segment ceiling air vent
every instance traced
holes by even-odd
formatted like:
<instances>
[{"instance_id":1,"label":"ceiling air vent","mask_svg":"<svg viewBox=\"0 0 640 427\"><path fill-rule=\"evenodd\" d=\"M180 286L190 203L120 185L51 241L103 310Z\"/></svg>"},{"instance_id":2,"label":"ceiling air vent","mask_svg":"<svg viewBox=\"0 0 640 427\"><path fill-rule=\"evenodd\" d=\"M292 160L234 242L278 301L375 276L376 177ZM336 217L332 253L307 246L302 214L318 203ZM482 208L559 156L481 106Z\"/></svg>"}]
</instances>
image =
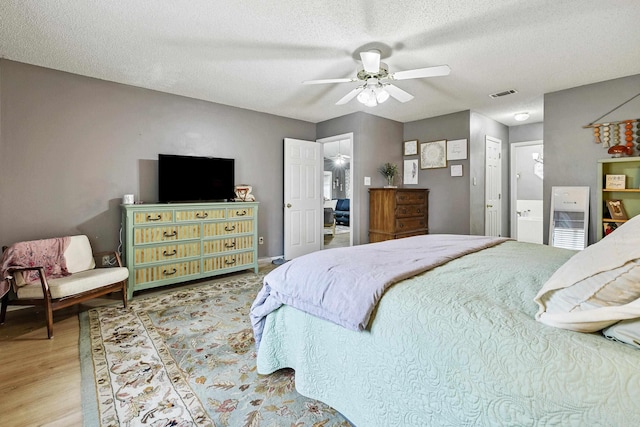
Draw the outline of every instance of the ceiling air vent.
<instances>
[{"instance_id":1,"label":"ceiling air vent","mask_svg":"<svg viewBox=\"0 0 640 427\"><path fill-rule=\"evenodd\" d=\"M517 90L511 89L512 90L508 90L492 94L488 95L492 98L497 98L513 94L517 93Z\"/></svg>"}]
</instances>

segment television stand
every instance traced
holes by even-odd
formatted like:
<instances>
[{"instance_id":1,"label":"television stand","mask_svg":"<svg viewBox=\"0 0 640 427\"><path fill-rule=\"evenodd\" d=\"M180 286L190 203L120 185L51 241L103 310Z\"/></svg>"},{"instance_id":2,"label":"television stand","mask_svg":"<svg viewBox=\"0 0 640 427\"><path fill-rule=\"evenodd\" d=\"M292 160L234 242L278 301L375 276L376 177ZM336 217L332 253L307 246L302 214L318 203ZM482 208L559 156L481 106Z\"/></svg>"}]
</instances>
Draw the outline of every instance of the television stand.
<instances>
[{"instance_id":1,"label":"television stand","mask_svg":"<svg viewBox=\"0 0 640 427\"><path fill-rule=\"evenodd\" d=\"M134 292L176 283L209 277L252 268L258 273L257 236L258 202L217 202L215 203L185 203L122 205L122 226L124 233L123 258L129 270L127 297L131 299Z\"/></svg>"}]
</instances>

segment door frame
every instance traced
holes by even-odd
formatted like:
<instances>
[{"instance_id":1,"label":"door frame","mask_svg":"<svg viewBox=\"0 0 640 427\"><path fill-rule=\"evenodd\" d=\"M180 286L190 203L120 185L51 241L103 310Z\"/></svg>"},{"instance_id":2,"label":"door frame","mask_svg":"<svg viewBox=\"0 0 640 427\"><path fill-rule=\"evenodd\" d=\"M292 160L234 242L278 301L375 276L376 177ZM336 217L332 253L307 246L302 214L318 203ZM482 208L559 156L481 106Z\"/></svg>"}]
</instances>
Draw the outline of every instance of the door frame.
<instances>
[{"instance_id":1,"label":"door frame","mask_svg":"<svg viewBox=\"0 0 640 427\"><path fill-rule=\"evenodd\" d=\"M497 236L502 236L502 140L498 138L487 135L485 135L485 156L484 160L485 170L485 180L484 203L484 231L485 235L492 235L486 231L488 231L488 217L487 213L489 206L487 195L490 183L488 179L490 175L488 172L487 162L488 150L487 148L489 143L496 143L499 149L498 155L497 170L498 176L495 181L497 185L497 198L498 208L496 209L497 223Z\"/></svg>"},{"instance_id":2,"label":"door frame","mask_svg":"<svg viewBox=\"0 0 640 427\"><path fill-rule=\"evenodd\" d=\"M354 193L355 189L354 176L355 149L354 144L354 135L353 131L348 133L342 134L324 138L318 139L315 141L322 144L322 156L324 159L324 144L326 143L349 139L351 147L351 158L349 172L349 179L351 184L350 207L349 213L350 241L350 246L353 246L354 238L354 227L356 220L354 214ZM324 237L321 242L323 249L324 247ZM322 169L324 170L324 164Z\"/></svg>"},{"instance_id":3,"label":"door frame","mask_svg":"<svg viewBox=\"0 0 640 427\"><path fill-rule=\"evenodd\" d=\"M510 173L509 171L510 179L510 214L509 214L511 226L510 227L510 237L517 240L517 188L516 155L517 148L536 145L540 145L545 146L543 140L534 140L528 141L518 142L510 144Z\"/></svg>"}]
</instances>

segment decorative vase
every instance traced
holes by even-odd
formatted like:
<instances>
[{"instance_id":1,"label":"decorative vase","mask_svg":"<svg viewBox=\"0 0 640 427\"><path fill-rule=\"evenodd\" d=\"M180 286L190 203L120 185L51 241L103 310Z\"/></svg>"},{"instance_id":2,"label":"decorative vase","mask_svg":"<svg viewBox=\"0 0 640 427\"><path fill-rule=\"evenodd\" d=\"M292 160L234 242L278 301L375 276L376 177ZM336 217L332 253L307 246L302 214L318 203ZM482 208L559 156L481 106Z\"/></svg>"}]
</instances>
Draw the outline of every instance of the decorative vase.
<instances>
[{"instance_id":1,"label":"decorative vase","mask_svg":"<svg viewBox=\"0 0 640 427\"><path fill-rule=\"evenodd\" d=\"M395 176L389 175L386 176L388 184L389 185L384 186L384 188L397 188L397 187L393 185L394 177Z\"/></svg>"}]
</instances>

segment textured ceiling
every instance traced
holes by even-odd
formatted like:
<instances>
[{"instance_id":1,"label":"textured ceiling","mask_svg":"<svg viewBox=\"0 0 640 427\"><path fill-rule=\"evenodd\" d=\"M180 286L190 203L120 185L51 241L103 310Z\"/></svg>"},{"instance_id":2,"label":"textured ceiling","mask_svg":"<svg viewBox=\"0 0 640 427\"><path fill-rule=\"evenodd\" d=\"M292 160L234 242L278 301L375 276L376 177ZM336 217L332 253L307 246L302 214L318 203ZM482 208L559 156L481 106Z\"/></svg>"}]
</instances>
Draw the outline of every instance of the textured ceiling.
<instances>
[{"instance_id":1,"label":"textured ceiling","mask_svg":"<svg viewBox=\"0 0 640 427\"><path fill-rule=\"evenodd\" d=\"M640 3L636 0L416 0L404 1L326 0L321 2L249 0L233 1L195 0L66 0L1 0L0 5L0 57L101 79L313 122L318 122L359 111L404 122L470 109L508 125L515 125L513 114L524 110L532 113L528 123L543 121L543 94L582 85L640 73ZM396 82L397 86L416 96L404 105L393 99L372 109L354 100L340 107L334 104L358 83L307 86L300 83L305 80L354 76L358 65L353 55L360 47L380 42L391 72L444 64L451 66L450 76ZM515 88L519 93L493 100L489 94Z\"/></svg>"}]
</instances>

